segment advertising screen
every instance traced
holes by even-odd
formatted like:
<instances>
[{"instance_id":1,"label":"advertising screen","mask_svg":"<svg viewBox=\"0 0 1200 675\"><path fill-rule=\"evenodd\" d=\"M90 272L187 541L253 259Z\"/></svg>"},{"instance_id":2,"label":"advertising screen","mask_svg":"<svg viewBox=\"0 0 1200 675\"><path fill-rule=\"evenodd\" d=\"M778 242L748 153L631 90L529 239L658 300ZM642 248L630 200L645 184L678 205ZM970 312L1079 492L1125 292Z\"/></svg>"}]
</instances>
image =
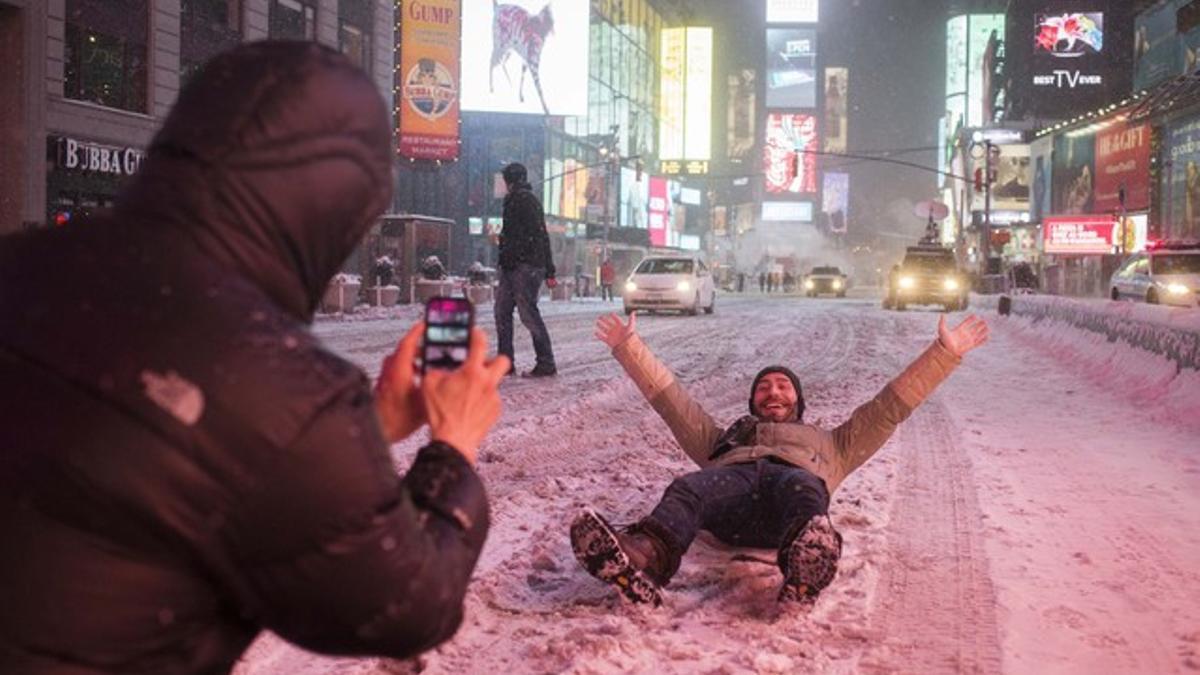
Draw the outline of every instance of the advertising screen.
<instances>
[{"instance_id":1,"label":"advertising screen","mask_svg":"<svg viewBox=\"0 0 1200 675\"><path fill-rule=\"evenodd\" d=\"M650 177L648 183L648 203L647 208L650 242L652 246L668 246L668 236L670 212L670 203L667 179L659 177Z\"/></svg>"},{"instance_id":2,"label":"advertising screen","mask_svg":"<svg viewBox=\"0 0 1200 675\"><path fill-rule=\"evenodd\" d=\"M1024 212L1030 209L1031 163L1029 146L1023 144L997 145L998 155L992 160L992 169L995 174L995 180L991 187L992 209L997 210L1019 211ZM973 194L972 210L983 210L985 206L985 194L981 192ZM973 168L983 168L985 164L984 159L974 160Z\"/></svg>"},{"instance_id":3,"label":"advertising screen","mask_svg":"<svg viewBox=\"0 0 1200 675\"><path fill-rule=\"evenodd\" d=\"M822 203L822 210L828 216L830 231L838 234L846 232L846 218L848 210L849 174L840 172L826 172L823 176Z\"/></svg>"},{"instance_id":4,"label":"advertising screen","mask_svg":"<svg viewBox=\"0 0 1200 675\"><path fill-rule=\"evenodd\" d=\"M989 92L985 92L984 62L990 38L994 35L1001 40L1004 33L1004 14L979 14L969 16L967 55L967 126L976 127L985 125L984 110Z\"/></svg>"},{"instance_id":5,"label":"advertising screen","mask_svg":"<svg viewBox=\"0 0 1200 675\"><path fill-rule=\"evenodd\" d=\"M816 31L809 29L781 28L769 28L766 32L767 58L767 75L766 106L777 108L811 108L816 106L817 71L816 66Z\"/></svg>"},{"instance_id":6,"label":"advertising screen","mask_svg":"<svg viewBox=\"0 0 1200 675\"><path fill-rule=\"evenodd\" d=\"M1181 121L1170 129L1169 148L1171 161L1167 171L1168 186L1167 191L1167 216L1164 220L1164 236L1171 238L1200 238L1200 117Z\"/></svg>"},{"instance_id":7,"label":"advertising screen","mask_svg":"<svg viewBox=\"0 0 1200 675\"><path fill-rule=\"evenodd\" d=\"M620 177L620 227L647 229L647 212L649 196L648 176L643 172L639 182L636 170L630 168L622 167Z\"/></svg>"},{"instance_id":8,"label":"advertising screen","mask_svg":"<svg viewBox=\"0 0 1200 675\"><path fill-rule=\"evenodd\" d=\"M766 17L768 23L816 23L819 19L819 0L767 0Z\"/></svg>"},{"instance_id":9,"label":"advertising screen","mask_svg":"<svg viewBox=\"0 0 1200 675\"><path fill-rule=\"evenodd\" d=\"M1076 254L1083 255L1104 254L1112 252L1116 223L1111 216L1080 216L1074 217L1052 216L1046 218L1043 223L1044 243L1044 252L1052 254Z\"/></svg>"},{"instance_id":10,"label":"advertising screen","mask_svg":"<svg viewBox=\"0 0 1200 675\"><path fill-rule=\"evenodd\" d=\"M847 107L848 69L843 67L830 67L825 69L824 100L826 136L824 142L825 151L843 153L847 151L848 143L848 116Z\"/></svg>"},{"instance_id":11,"label":"advertising screen","mask_svg":"<svg viewBox=\"0 0 1200 675\"><path fill-rule=\"evenodd\" d=\"M399 8L404 18L398 37L400 41L399 63L395 75L395 88L400 100L397 106L398 150L400 155L412 159L437 160L453 160L459 156L459 80L460 0L403 0Z\"/></svg>"},{"instance_id":12,"label":"advertising screen","mask_svg":"<svg viewBox=\"0 0 1200 675\"><path fill-rule=\"evenodd\" d=\"M1095 134L1088 133L1073 136L1069 134L1055 137L1054 164L1052 174L1053 214L1080 214L1093 212Z\"/></svg>"},{"instance_id":13,"label":"advertising screen","mask_svg":"<svg viewBox=\"0 0 1200 675\"><path fill-rule=\"evenodd\" d=\"M806 201L785 201L781 202L764 202L762 206L762 220L766 222L792 222L811 223L813 218L813 203Z\"/></svg>"},{"instance_id":14,"label":"advertising screen","mask_svg":"<svg viewBox=\"0 0 1200 675\"><path fill-rule=\"evenodd\" d=\"M815 194L817 190L816 175L816 157L814 153L819 147L817 120L813 115L805 114L771 112L767 116L764 155L765 186L768 193L777 194Z\"/></svg>"},{"instance_id":15,"label":"advertising screen","mask_svg":"<svg viewBox=\"0 0 1200 675\"><path fill-rule=\"evenodd\" d=\"M1120 210L1133 211L1149 209L1150 143L1150 127L1145 124L1130 127L1120 124L1097 133L1095 144L1095 159L1096 177L1093 210L1099 213L1112 213ZM1124 190L1124 206L1120 199Z\"/></svg>"},{"instance_id":16,"label":"advertising screen","mask_svg":"<svg viewBox=\"0 0 1200 675\"><path fill-rule=\"evenodd\" d=\"M462 31L469 39L462 41L462 106L464 110L552 115L587 115L590 4L587 0L506 0L500 4L492 0L463 0ZM413 5L429 6L428 0Z\"/></svg>"},{"instance_id":17,"label":"advertising screen","mask_svg":"<svg viewBox=\"0 0 1200 675\"><path fill-rule=\"evenodd\" d=\"M945 91L947 97L966 93L967 87L967 46L968 20L966 16L956 16L947 21L946 36L946 61L947 65Z\"/></svg>"},{"instance_id":18,"label":"advertising screen","mask_svg":"<svg viewBox=\"0 0 1200 675\"><path fill-rule=\"evenodd\" d=\"M1032 84L1039 97L1067 96L1076 100L1086 100L1092 93L1103 95L1104 81L1104 14L1100 12L1066 12L1062 13L1036 13L1032 23Z\"/></svg>"},{"instance_id":19,"label":"advertising screen","mask_svg":"<svg viewBox=\"0 0 1200 675\"><path fill-rule=\"evenodd\" d=\"M755 141L757 110L757 72L752 69L744 69L728 76L727 128L726 152L732 162L741 163L750 159L753 152Z\"/></svg>"},{"instance_id":20,"label":"advertising screen","mask_svg":"<svg viewBox=\"0 0 1200 675\"><path fill-rule=\"evenodd\" d=\"M712 115L713 35L711 28L698 27L664 29L661 34L660 47L660 93L659 114L660 137L659 157L664 160L708 160L711 156Z\"/></svg>"},{"instance_id":21,"label":"advertising screen","mask_svg":"<svg viewBox=\"0 0 1200 675\"><path fill-rule=\"evenodd\" d=\"M1052 191L1052 169L1051 160L1053 148L1052 136L1046 136L1036 141L1031 144L1031 165L1030 218L1031 222L1041 222L1042 218L1052 212L1052 208L1049 202Z\"/></svg>"}]
</instances>

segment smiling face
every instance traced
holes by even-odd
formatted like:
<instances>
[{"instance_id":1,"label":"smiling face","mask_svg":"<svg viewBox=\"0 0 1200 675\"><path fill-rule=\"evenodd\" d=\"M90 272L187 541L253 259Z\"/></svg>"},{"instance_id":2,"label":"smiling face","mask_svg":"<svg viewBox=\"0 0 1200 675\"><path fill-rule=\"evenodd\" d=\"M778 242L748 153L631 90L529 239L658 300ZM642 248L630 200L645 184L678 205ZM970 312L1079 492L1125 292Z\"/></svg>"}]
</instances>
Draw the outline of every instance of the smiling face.
<instances>
[{"instance_id":1,"label":"smiling face","mask_svg":"<svg viewBox=\"0 0 1200 675\"><path fill-rule=\"evenodd\" d=\"M755 414L762 420L774 422L785 422L793 417L796 407L798 395L790 379L784 373L768 373L757 382L753 392L753 406Z\"/></svg>"}]
</instances>

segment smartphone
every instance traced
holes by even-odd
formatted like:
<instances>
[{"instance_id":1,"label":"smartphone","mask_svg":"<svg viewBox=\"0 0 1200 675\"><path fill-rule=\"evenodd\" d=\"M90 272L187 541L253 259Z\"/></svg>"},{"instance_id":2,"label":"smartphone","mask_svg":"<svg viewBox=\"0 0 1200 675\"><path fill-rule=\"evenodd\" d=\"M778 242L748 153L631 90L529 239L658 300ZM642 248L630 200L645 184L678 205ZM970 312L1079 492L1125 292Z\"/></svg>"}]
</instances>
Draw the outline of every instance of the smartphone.
<instances>
[{"instance_id":1,"label":"smartphone","mask_svg":"<svg viewBox=\"0 0 1200 675\"><path fill-rule=\"evenodd\" d=\"M424 373L431 369L453 370L459 367L465 362L469 349L469 338L474 319L474 311L473 304L465 298L442 297L429 298L426 304L424 337L420 372Z\"/></svg>"}]
</instances>

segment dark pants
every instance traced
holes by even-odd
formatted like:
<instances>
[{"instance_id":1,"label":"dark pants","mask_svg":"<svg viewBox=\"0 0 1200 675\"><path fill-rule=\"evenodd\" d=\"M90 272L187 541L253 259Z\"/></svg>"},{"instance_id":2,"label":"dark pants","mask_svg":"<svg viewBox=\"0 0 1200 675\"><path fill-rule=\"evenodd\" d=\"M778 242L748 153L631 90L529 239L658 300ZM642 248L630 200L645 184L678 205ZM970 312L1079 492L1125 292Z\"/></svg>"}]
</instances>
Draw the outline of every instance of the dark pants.
<instances>
[{"instance_id":1,"label":"dark pants","mask_svg":"<svg viewBox=\"0 0 1200 675\"><path fill-rule=\"evenodd\" d=\"M613 301L613 284L609 283L601 284L602 298L606 301Z\"/></svg>"},{"instance_id":2,"label":"dark pants","mask_svg":"<svg viewBox=\"0 0 1200 675\"><path fill-rule=\"evenodd\" d=\"M735 546L777 549L788 544L809 518L828 511L829 495L823 480L806 470L763 458L755 462L708 468L679 477L672 482L651 515L641 521L637 528L662 540L668 553L663 572L668 579L678 568L680 560L699 530L707 530L724 543Z\"/></svg>"},{"instance_id":3,"label":"dark pants","mask_svg":"<svg viewBox=\"0 0 1200 675\"><path fill-rule=\"evenodd\" d=\"M499 273L499 280L494 305L494 310L499 353L508 356L515 364L513 340L513 309L517 309L522 323L531 334L536 357L536 365L545 368L556 368L550 337L537 305L545 273L543 269L520 263L515 269L502 269Z\"/></svg>"}]
</instances>

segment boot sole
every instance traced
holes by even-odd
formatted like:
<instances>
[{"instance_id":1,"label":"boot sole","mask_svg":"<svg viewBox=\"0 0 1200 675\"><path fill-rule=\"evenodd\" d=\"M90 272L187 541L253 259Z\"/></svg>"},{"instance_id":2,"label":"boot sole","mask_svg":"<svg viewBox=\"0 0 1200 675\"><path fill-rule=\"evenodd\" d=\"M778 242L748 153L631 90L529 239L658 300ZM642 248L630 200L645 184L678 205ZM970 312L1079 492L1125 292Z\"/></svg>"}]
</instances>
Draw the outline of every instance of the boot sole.
<instances>
[{"instance_id":1,"label":"boot sole","mask_svg":"<svg viewBox=\"0 0 1200 675\"><path fill-rule=\"evenodd\" d=\"M832 582L836 574L842 546L841 535L834 529L828 516L816 516L810 520L784 552L783 558L785 579L777 598L782 602L814 603L818 594Z\"/></svg>"},{"instance_id":2,"label":"boot sole","mask_svg":"<svg viewBox=\"0 0 1200 675\"><path fill-rule=\"evenodd\" d=\"M632 567L626 553L622 551L616 533L604 519L588 508L571 523L570 535L573 552L583 568L594 577L617 588L625 598L635 603L660 606L662 601L659 589L646 575Z\"/></svg>"}]
</instances>

